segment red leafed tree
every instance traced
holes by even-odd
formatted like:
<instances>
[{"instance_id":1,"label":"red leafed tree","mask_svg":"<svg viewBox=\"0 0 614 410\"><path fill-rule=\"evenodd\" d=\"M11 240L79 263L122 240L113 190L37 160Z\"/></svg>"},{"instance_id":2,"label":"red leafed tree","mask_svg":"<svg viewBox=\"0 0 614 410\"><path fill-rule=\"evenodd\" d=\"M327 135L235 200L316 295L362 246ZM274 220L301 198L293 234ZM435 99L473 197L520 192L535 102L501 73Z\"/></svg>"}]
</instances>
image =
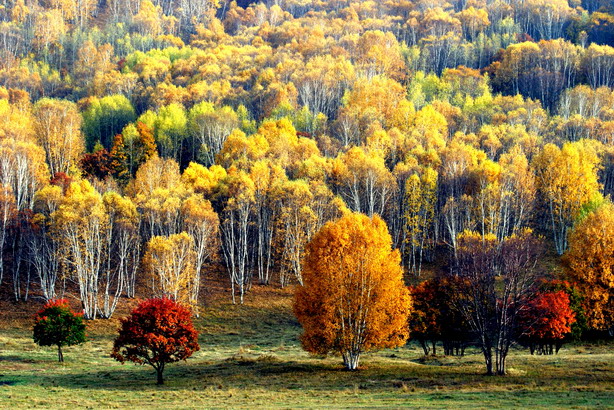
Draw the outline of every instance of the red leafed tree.
<instances>
[{"instance_id":1,"label":"red leafed tree","mask_svg":"<svg viewBox=\"0 0 614 410\"><path fill-rule=\"evenodd\" d=\"M413 308L410 314L409 323L410 337L420 343L425 355L437 355L436 346L438 341L442 342L445 355L463 355L466 346L473 336L468 324L461 312L457 310L451 301L453 288L447 280L435 278L425 281L415 286L410 286L409 290L413 300Z\"/></svg>"},{"instance_id":2,"label":"red leafed tree","mask_svg":"<svg viewBox=\"0 0 614 410\"><path fill-rule=\"evenodd\" d=\"M190 310L178 303L168 298L157 298L146 300L140 303L128 317L122 319L118 337L115 341L111 356L121 362L130 361L140 364L149 364L157 371L157 384L164 384L163 374L166 364L186 359L199 349L197 332L193 326Z\"/></svg>"},{"instance_id":3,"label":"red leafed tree","mask_svg":"<svg viewBox=\"0 0 614 410\"><path fill-rule=\"evenodd\" d=\"M56 172L50 180L50 184L58 186L62 188L64 192L65 192L73 181L73 178L72 178L65 173L63 172Z\"/></svg>"},{"instance_id":4,"label":"red leafed tree","mask_svg":"<svg viewBox=\"0 0 614 410\"><path fill-rule=\"evenodd\" d=\"M94 176L98 178L103 179L112 173L113 169L111 163L112 159L108 151L103 148L91 154L84 154L80 161L81 168L87 176Z\"/></svg>"},{"instance_id":5,"label":"red leafed tree","mask_svg":"<svg viewBox=\"0 0 614 410\"><path fill-rule=\"evenodd\" d=\"M566 336L571 333L571 327L575 320L575 314L570 306L570 300L568 294L562 290L554 292L542 292L537 294L527 305L527 309L522 312L519 318L519 323L521 335L520 340L528 343L532 354L537 350L540 354L552 354L555 346L557 354Z\"/></svg>"}]
</instances>

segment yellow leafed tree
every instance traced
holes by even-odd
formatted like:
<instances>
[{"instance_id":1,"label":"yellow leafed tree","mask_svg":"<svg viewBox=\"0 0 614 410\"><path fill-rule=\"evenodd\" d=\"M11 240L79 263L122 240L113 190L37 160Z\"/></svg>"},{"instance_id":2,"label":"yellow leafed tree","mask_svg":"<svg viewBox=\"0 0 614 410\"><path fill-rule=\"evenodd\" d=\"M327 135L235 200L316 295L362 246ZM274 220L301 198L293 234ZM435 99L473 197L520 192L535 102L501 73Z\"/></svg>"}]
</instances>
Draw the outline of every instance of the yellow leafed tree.
<instances>
[{"instance_id":1,"label":"yellow leafed tree","mask_svg":"<svg viewBox=\"0 0 614 410\"><path fill-rule=\"evenodd\" d=\"M45 151L50 172L52 176L59 172L68 173L77 162L84 149L84 142L81 132L82 119L75 104L69 101L44 98L36 103L33 108L34 126L37 142Z\"/></svg>"},{"instance_id":2,"label":"yellow leafed tree","mask_svg":"<svg viewBox=\"0 0 614 410\"><path fill-rule=\"evenodd\" d=\"M220 246L219 239L219 220L218 216L213 209L211 203L200 195L194 194L189 197L183 202L181 211L184 221L184 226L188 233L193 238L195 255L194 262L194 272L192 284L189 288L190 294L190 300L197 301L199 292L201 279L201 272L205 263L213 259L217 254Z\"/></svg>"},{"instance_id":3,"label":"yellow leafed tree","mask_svg":"<svg viewBox=\"0 0 614 410\"><path fill-rule=\"evenodd\" d=\"M567 247L567 237L568 231L584 205L595 198L599 193L598 171L600 161L597 155L595 145L585 140L574 143L567 143L560 149L553 144L546 144L542 151L533 161L537 176L537 185L550 217L550 226L558 253L563 254Z\"/></svg>"},{"instance_id":4,"label":"yellow leafed tree","mask_svg":"<svg viewBox=\"0 0 614 410\"><path fill-rule=\"evenodd\" d=\"M103 295L99 287L103 281L102 275L107 249L107 238L109 222L109 217L104 205L102 197L87 180L79 180L70 184L61 200L59 207L50 217L53 221L56 238L61 243L60 250L65 271L75 277L79 286L80 296L83 307L85 319L95 319L99 313L99 294Z\"/></svg>"},{"instance_id":5,"label":"yellow leafed tree","mask_svg":"<svg viewBox=\"0 0 614 410\"><path fill-rule=\"evenodd\" d=\"M143 259L143 263L149 274L153 297L167 297L196 308L197 300L194 299L192 288L194 286L196 254L194 250L194 238L186 232L166 236L153 236L147 244L147 250Z\"/></svg>"},{"instance_id":6,"label":"yellow leafed tree","mask_svg":"<svg viewBox=\"0 0 614 410\"><path fill-rule=\"evenodd\" d=\"M577 224L569 237L569 249L565 256L570 276L577 284L584 297L584 306L589 326L596 329L609 329L614 325L614 203L607 201Z\"/></svg>"},{"instance_id":7,"label":"yellow leafed tree","mask_svg":"<svg viewBox=\"0 0 614 410\"><path fill-rule=\"evenodd\" d=\"M412 273L420 275L423 256L432 250L433 222L435 219L435 209L437 197L437 181L438 175L436 171L431 168L426 168L421 176L414 174L408 178L405 185L407 208L405 214L405 220L406 240L409 246L409 255L408 267Z\"/></svg>"}]
</instances>

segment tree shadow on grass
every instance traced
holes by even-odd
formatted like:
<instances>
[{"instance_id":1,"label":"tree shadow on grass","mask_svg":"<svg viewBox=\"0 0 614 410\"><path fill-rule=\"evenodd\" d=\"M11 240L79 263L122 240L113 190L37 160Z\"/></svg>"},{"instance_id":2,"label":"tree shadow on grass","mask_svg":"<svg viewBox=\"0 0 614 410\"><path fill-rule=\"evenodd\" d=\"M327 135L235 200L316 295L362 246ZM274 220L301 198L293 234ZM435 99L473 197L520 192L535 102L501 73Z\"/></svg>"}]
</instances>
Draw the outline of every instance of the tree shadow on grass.
<instances>
[{"instance_id":1,"label":"tree shadow on grass","mask_svg":"<svg viewBox=\"0 0 614 410\"><path fill-rule=\"evenodd\" d=\"M27 358L22 356L16 355L12 354L14 355L0 355L0 362L9 362L30 363L34 363L41 362L40 360L36 360L31 358Z\"/></svg>"},{"instance_id":2,"label":"tree shadow on grass","mask_svg":"<svg viewBox=\"0 0 614 410\"><path fill-rule=\"evenodd\" d=\"M475 368L434 368L430 366L420 366L404 361L397 363L373 363L365 362L362 370L355 372L345 371L340 363L327 360L307 359L303 361L284 361L263 356L259 358L234 357L217 361L185 362L170 364L165 372L166 385L160 387L155 385L155 375L151 367L126 364L122 366L114 364L108 368L79 372L80 368L76 367L69 372L46 372L32 377L28 375L16 375L5 381L17 384L29 384L43 386L83 389L94 389L124 391L134 391L162 389L173 390L187 389L192 390L211 388L224 389L261 389L273 392L291 389L303 389L317 391L328 391L348 389L378 390L402 387L404 389L435 389L443 387L454 390L491 387L506 388L522 388L529 380L522 376L494 377L475 373ZM580 382L574 374L550 379L548 375L540 376L540 385L567 384L571 385Z\"/></svg>"},{"instance_id":3,"label":"tree shadow on grass","mask_svg":"<svg viewBox=\"0 0 614 410\"><path fill-rule=\"evenodd\" d=\"M52 371L34 375L24 372L17 374L8 374L6 380L0 379L7 384L34 385L45 387L56 387L80 389L92 389L126 391L137 391L145 389L182 389L205 388L209 386L232 389L242 388L247 386L256 387L261 386L275 388L284 386L283 379L305 379L308 385L314 385L309 380L327 372L341 372L333 366L304 363L294 361L273 363L267 360L256 360L236 358L196 363L184 362L169 364L164 374L165 386L155 386L156 380L155 373L150 366L143 366L127 363L123 366L111 363L110 367L92 371L76 367L71 368L69 372L60 373Z\"/></svg>"},{"instance_id":4,"label":"tree shadow on grass","mask_svg":"<svg viewBox=\"0 0 614 410\"><path fill-rule=\"evenodd\" d=\"M586 405L600 401L606 404L612 397L612 392L598 391L565 390L565 386L546 380L552 387L547 391L535 386L527 386L522 379L511 378L495 378L457 371L436 375L422 371L426 368L410 364L388 366L379 364L368 364L364 369L357 372L344 371L340 364L329 361L303 360L295 361L276 361L268 358L255 360L235 357L227 360L173 364L167 369L165 386L156 386L154 373L149 367L125 365L81 374L40 374L28 383L46 387L52 392L57 388L94 390L107 391L112 397L129 396L133 403L150 400L160 392L182 392L193 391L205 398L211 394L218 398L235 397L239 400L254 391L266 400L272 400L294 390L294 394L285 398L284 405L306 405L300 398L306 393L316 400L308 403L315 405L326 405L326 401L318 401L318 397L323 400L336 392L344 392L343 396L350 402L364 392L374 399L381 398L412 405L411 399L423 407L427 402L443 408L453 404L501 406L502 402L511 407L524 407L528 404L559 407L573 402ZM164 396L167 404L172 403L176 396ZM12 384L22 383L18 380L8 380ZM275 402L266 402L265 406L274 406ZM503 388L507 384L512 384L511 389ZM229 399L228 405L235 402Z\"/></svg>"},{"instance_id":5,"label":"tree shadow on grass","mask_svg":"<svg viewBox=\"0 0 614 410\"><path fill-rule=\"evenodd\" d=\"M512 367L520 366L521 371L505 377L483 375L483 365L476 354L475 359L437 358L437 363L426 363L402 350L389 354L383 353L365 355L361 362L361 370L354 372L345 371L339 358L319 358L311 356L298 356L294 346L289 352L283 350L275 353L247 351L216 358L196 356L183 362L169 364L165 372L166 386L160 387L155 385L156 380L153 368L129 363L122 365L107 357L95 363L78 359L77 352L67 365L56 368L53 362L44 362L45 372L36 371L42 361L16 355L0 356L0 368L2 361L30 365L18 371L6 373L0 380L14 384L73 389L95 389L123 392L154 391L161 388L167 390L235 389L240 390L258 389L273 392L302 389L322 392L349 389L384 391L399 389L404 391L445 390L459 391L465 389L478 390L492 388L500 390L519 391L529 388L541 390L579 386L590 386L594 383L605 385L611 378L612 363L597 363L575 368L558 368L551 365L535 369L527 358L511 361Z\"/></svg>"}]
</instances>

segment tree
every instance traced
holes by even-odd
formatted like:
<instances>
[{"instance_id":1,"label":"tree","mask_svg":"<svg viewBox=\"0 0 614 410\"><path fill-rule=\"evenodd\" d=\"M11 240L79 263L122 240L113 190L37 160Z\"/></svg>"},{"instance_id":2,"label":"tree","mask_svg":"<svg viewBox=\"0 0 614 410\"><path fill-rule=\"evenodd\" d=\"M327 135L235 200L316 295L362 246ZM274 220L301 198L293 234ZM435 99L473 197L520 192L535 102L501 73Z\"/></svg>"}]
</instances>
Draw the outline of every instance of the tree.
<instances>
[{"instance_id":1,"label":"tree","mask_svg":"<svg viewBox=\"0 0 614 410\"><path fill-rule=\"evenodd\" d=\"M108 177L112 171L109 154L107 150L102 148L91 154L85 153L80 160L80 167L85 177L95 177L102 180Z\"/></svg>"},{"instance_id":2,"label":"tree","mask_svg":"<svg viewBox=\"0 0 614 410\"><path fill-rule=\"evenodd\" d=\"M568 297L569 301L569 305L574 315L574 320L571 324L571 330L568 336L571 339L575 341L580 341L584 332L588 330L587 318L584 305L584 296L579 289L577 285L565 280L551 280L549 281L544 281L540 289L540 293L555 293L563 290Z\"/></svg>"},{"instance_id":3,"label":"tree","mask_svg":"<svg viewBox=\"0 0 614 410\"><path fill-rule=\"evenodd\" d=\"M81 315L72 311L66 299L57 299L48 301L43 308L36 313L33 331L33 336L34 342L41 346L48 346L57 345L58 349L58 362L64 362L62 347L80 344L86 342L86 327Z\"/></svg>"},{"instance_id":4,"label":"tree","mask_svg":"<svg viewBox=\"0 0 614 410\"><path fill-rule=\"evenodd\" d=\"M187 133L187 127L188 119L184 107L178 103L173 103L160 108L155 119L154 126L154 133L161 156L174 158L179 161L182 147Z\"/></svg>"},{"instance_id":5,"label":"tree","mask_svg":"<svg viewBox=\"0 0 614 410\"><path fill-rule=\"evenodd\" d=\"M359 147L353 147L334 160L332 171L332 179L337 191L353 211L365 213L370 216L376 214L383 215L395 189L394 178L386 166L384 158L376 152L366 152L365 148Z\"/></svg>"},{"instance_id":6,"label":"tree","mask_svg":"<svg viewBox=\"0 0 614 410\"><path fill-rule=\"evenodd\" d=\"M385 33L376 29L376 31L366 31L360 38L357 43L356 51L356 63L358 70L362 71L368 79L377 75L385 75L396 80L403 80L407 71L397 39L392 32L388 31Z\"/></svg>"},{"instance_id":7,"label":"tree","mask_svg":"<svg viewBox=\"0 0 614 410\"><path fill-rule=\"evenodd\" d=\"M448 278L453 285L452 302L465 318L478 338L480 347L484 356L487 374L505 375L506 371L506 358L513 339L519 313L535 291L535 281L537 277L535 266L541 254L541 241L532 235L531 229L526 229L499 242L494 234L482 235L475 232L466 231L460 234L458 240L458 267L455 272L448 274Z\"/></svg>"},{"instance_id":8,"label":"tree","mask_svg":"<svg viewBox=\"0 0 614 410\"><path fill-rule=\"evenodd\" d=\"M208 166L212 165L215 161L215 157L221 150L228 135L230 135L231 131L239 126L239 119L235 111L231 107L215 108L210 102L202 102L193 106L188 113L188 132L191 138L192 158L204 163Z\"/></svg>"},{"instance_id":9,"label":"tree","mask_svg":"<svg viewBox=\"0 0 614 410\"><path fill-rule=\"evenodd\" d=\"M493 87L495 91L502 91L508 94L521 94L528 97L540 99L545 106L553 108L561 92L566 89L575 85L575 80L578 69L578 59L581 51L580 47L559 38L554 40L543 40L538 43L530 41L509 45L501 54L501 58L492 65L494 69Z\"/></svg>"},{"instance_id":10,"label":"tree","mask_svg":"<svg viewBox=\"0 0 614 410\"><path fill-rule=\"evenodd\" d=\"M169 298L188 304L195 308L198 300L193 299L196 295L192 287L199 285L194 281L197 275L195 270L196 254L194 250L194 238L186 232L167 236L153 236L147 244L147 250L143 259L143 265L148 272L151 280L153 296Z\"/></svg>"},{"instance_id":11,"label":"tree","mask_svg":"<svg viewBox=\"0 0 614 410\"><path fill-rule=\"evenodd\" d=\"M279 197L280 185L287 180L284 170L279 166L274 164L272 160L266 160L258 161L251 166L250 178L254 184L254 203L253 212L255 217L256 241L257 239L255 260L257 267L258 275L258 279L261 284L268 284L270 280L273 260L273 240L276 229L274 222L280 210L279 207L280 198Z\"/></svg>"},{"instance_id":12,"label":"tree","mask_svg":"<svg viewBox=\"0 0 614 410\"><path fill-rule=\"evenodd\" d=\"M399 346L405 343L408 336L407 323L411 302L408 290L403 283L399 252L391 248L392 241L384 221L376 215L372 218L356 213L349 213L336 221L327 223L307 244L303 273L303 285L297 289L294 302L294 312L303 327L301 341L304 349L310 352L324 354L333 351L340 352L347 370L356 370L362 353L373 349Z\"/></svg>"},{"instance_id":13,"label":"tree","mask_svg":"<svg viewBox=\"0 0 614 410\"><path fill-rule=\"evenodd\" d=\"M289 284L292 273L300 285L303 283L302 276L302 263L304 255L305 245L315 232L317 228L317 217L310 205L313 203L314 197L307 182L303 180L285 181L281 188L280 209L278 217L278 227L276 231L277 241L281 246L280 275L280 283L282 287Z\"/></svg>"},{"instance_id":14,"label":"tree","mask_svg":"<svg viewBox=\"0 0 614 410\"><path fill-rule=\"evenodd\" d=\"M477 9L472 6L466 9L465 9L458 13L458 17L462 24L465 37L472 41L477 37L478 33L482 31L491 24L488 15L488 11L481 8Z\"/></svg>"},{"instance_id":15,"label":"tree","mask_svg":"<svg viewBox=\"0 0 614 410\"><path fill-rule=\"evenodd\" d=\"M73 72L75 88L79 88L90 95L92 94L99 95L108 89L108 77L105 78L105 74L112 72L115 67L114 63L114 48L109 44L101 45L97 47L92 40L86 40L78 50ZM117 97L125 97L122 95L103 97L108 101ZM97 98L95 97L86 100L98 102L100 104ZM110 109L116 108L111 106Z\"/></svg>"},{"instance_id":16,"label":"tree","mask_svg":"<svg viewBox=\"0 0 614 410\"><path fill-rule=\"evenodd\" d=\"M430 168L426 168L421 176L414 174L408 178L405 185L406 201L405 224L404 223L405 237L409 247L409 254L408 267L411 272L417 275L421 273L423 254L432 250L433 223L435 218L435 209L437 197L437 172Z\"/></svg>"},{"instance_id":17,"label":"tree","mask_svg":"<svg viewBox=\"0 0 614 410\"><path fill-rule=\"evenodd\" d=\"M614 57L614 47L606 45L593 44L589 46L584 55L581 63L582 69L591 87L596 88L602 86L612 87L614 84L614 71L613 67Z\"/></svg>"},{"instance_id":18,"label":"tree","mask_svg":"<svg viewBox=\"0 0 614 410\"><path fill-rule=\"evenodd\" d=\"M69 101L44 98L36 103L33 108L34 127L38 144L44 149L49 167L50 174L54 175L58 172L68 173L72 166L77 165L78 159L83 151L83 139L81 133L81 118L75 104Z\"/></svg>"},{"instance_id":19,"label":"tree","mask_svg":"<svg viewBox=\"0 0 614 410\"><path fill-rule=\"evenodd\" d=\"M189 300L197 301L201 282L201 272L205 263L211 261L217 254L220 246L219 239L219 220L218 216L213 209L210 202L202 198L201 195L195 194L186 199L182 206L182 215L184 219L184 224L188 234L193 237L195 254L194 271L193 283L190 287L191 293Z\"/></svg>"},{"instance_id":20,"label":"tree","mask_svg":"<svg viewBox=\"0 0 614 410\"><path fill-rule=\"evenodd\" d=\"M19 212L32 207L35 193L49 181L49 173L45 161L45 153L43 149L34 143L11 138L0 139L0 183L12 188L16 206Z\"/></svg>"},{"instance_id":21,"label":"tree","mask_svg":"<svg viewBox=\"0 0 614 410\"><path fill-rule=\"evenodd\" d=\"M441 337L442 314L440 310L441 300L441 294L438 281L432 280L427 280L416 286L410 286L409 290L414 304L409 320L409 328L412 339L418 340L426 357L431 351L434 356L436 353L436 343ZM429 345L429 341L432 345L432 351Z\"/></svg>"},{"instance_id":22,"label":"tree","mask_svg":"<svg viewBox=\"0 0 614 410\"><path fill-rule=\"evenodd\" d=\"M432 68L438 74L451 65L450 62L452 56L460 41L461 29L461 21L451 15L440 7L429 8L425 11L421 26L423 37L420 42L428 58L428 66Z\"/></svg>"},{"instance_id":23,"label":"tree","mask_svg":"<svg viewBox=\"0 0 614 410\"><path fill-rule=\"evenodd\" d=\"M112 95L100 99L93 97L87 101L87 108L83 113L83 130L86 137L87 146L88 150L92 150L95 144L99 142L108 150L112 148L114 136L121 132L124 127L136 119L136 114L134 109L129 100L124 95Z\"/></svg>"},{"instance_id":24,"label":"tree","mask_svg":"<svg viewBox=\"0 0 614 410\"><path fill-rule=\"evenodd\" d=\"M47 302L55 298L56 294L56 286L61 274L61 259L60 255L61 241L57 240L54 221L51 217L61 204L63 188L58 185L47 185L38 191L35 196L33 211L35 212L32 223L30 225L31 230L28 242L28 253L30 262L34 269L44 298Z\"/></svg>"},{"instance_id":25,"label":"tree","mask_svg":"<svg viewBox=\"0 0 614 410\"><path fill-rule=\"evenodd\" d=\"M37 49L43 53L45 53L51 45L56 44L62 35L66 34L67 28L60 10L52 10L48 11L42 11L35 14L34 30L32 43Z\"/></svg>"},{"instance_id":26,"label":"tree","mask_svg":"<svg viewBox=\"0 0 614 410\"><path fill-rule=\"evenodd\" d=\"M550 229L553 235L557 252L561 256L567 248L568 233L584 205L595 199L599 192L598 172L599 164L599 158L594 144L586 140L573 143L567 143L560 149L553 144L546 144L543 149L534 159L533 165L536 171L536 179L541 198L548 212Z\"/></svg>"},{"instance_id":27,"label":"tree","mask_svg":"<svg viewBox=\"0 0 614 410\"><path fill-rule=\"evenodd\" d=\"M610 5L609 12L606 12L608 8L606 0L592 1L588 0L592 3L593 9L598 9L601 4L601 9L605 12L600 12L597 10L591 14L591 20L588 29L588 40L595 43L602 44L614 44L614 36L613 32L614 20L614 16ZM585 8L589 9L591 8L588 4Z\"/></svg>"},{"instance_id":28,"label":"tree","mask_svg":"<svg viewBox=\"0 0 614 410\"><path fill-rule=\"evenodd\" d=\"M379 121L385 129L394 122L394 118L398 113L406 94L405 88L393 79L380 76L376 76L369 79L362 78L356 81L353 89L344 96L344 106L340 109L337 121L340 131L342 141L345 146L351 143L358 143L363 141L356 141L358 131L362 132L375 121Z\"/></svg>"},{"instance_id":29,"label":"tree","mask_svg":"<svg viewBox=\"0 0 614 410\"><path fill-rule=\"evenodd\" d=\"M302 105L307 107L315 115L322 113L330 117L334 115L340 103L344 92L354 80L355 75L354 68L350 61L343 56L335 57L328 55L317 55L310 59L306 64L295 71L292 77L293 81L297 88L299 101Z\"/></svg>"},{"instance_id":30,"label":"tree","mask_svg":"<svg viewBox=\"0 0 614 410\"><path fill-rule=\"evenodd\" d=\"M146 124L140 121L135 124L137 125L131 124L127 125L122 132L126 153L128 157L128 164L130 175L134 175L139 166L158 154L157 148L152 129Z\"/></svg>"},{"instance_id":31,"label":"tree","mask_svg":"<svg viewBox=\"0 0 614 410\"><path fill-rule=\"evenodd\" d=\"M180 0L179 5L178 12L181 25L185 27L184 30L188 30L198 23L208 23L215 18L215 14L220 2L219 0L207 0L203 1L187 0Z\"/></svg>"},{"instance_id":32,"label":"tree","mask_svg":"<svg viewBox=\"0 0 614 410\"><path fill-rule=\"evenodd\" d=\"M184 360L200 349L198 342L198 333L193 327L190 310L168 298L160 299L149 299L142 302L134 309L128 317L121 319L121 326L118 336L115 340L111 356L122 363L131 361L141 365L146 364L151 365L157 373L157 385L164 384L163 374L166 364Z\"/></svg>"},{"instance_id":33,"label":"tree","mask_svg":"<svg viewBox=\"0 0 614 410\"><path fill-rule=\"evenodd\" d=\"M249 268L250 235L250 227L253 222L253 215L255 184L248 174L233 167L224 181L224 190L228 198L220 215L221 221L220 229L221 233L223 255L230 278L233 303L236 303L235 287L238 287L240 303L243 304L245 292L251 284L252 274Z\"/></svg>"},{"instance_id":34,"label":"tree","mask_svg":"<svg viewBox=\"0 0 614 410\"><path fill-rule=\"evenodd\" d=\"M565 24L574 13L567 0L529 0L518 6L519 19L523 27L533 36L538 36L542 39L553 39L563 37ZM526 15L526 19L522 18Z\"/></svg>"},{"instance_id":35,"label":"tree","mask_svg":"<svg viewBox=\"0 0 614 410\"><path fill-rule=\"evenodd\" d=\"M128 158L124 142L123 134L116 134L113 140L113 144L109 153L109 166L114 177L123 184L127 183L127 182L131 175L130 175L128 167Z\"/></svg>"},{"instance_id":36,"label":"tree","mask_svg":"<svg viewBox=\"0 0 614 410\"><path fill-rule=\"evenodd\" d=\"M108 250L109 216L102 197L86 179L70 183L66 190L58 208L51 216L54 224L55 234L54 239L60 242L61 258L66 272L74 276L77 281L84 312L85 319L95 319L99 312L99 297L104 295L100 286L104 280L109 278L103 271ZM108 317L111 313L102 315Z\"/></svg>"},{"instance_id":37,"label":"tree","mask_svg":"<svg viewBox=\"0 0 614 410\"><path fill-rule=\"evenodd\" d=\"M191 194L182 182L178 163L172 159L163 159L155 155L139 167L135 178L131 183L129 187L136 203L143 218L143 234L145 242L155 235L162 235L166 236L181 232L181 202Z\"/></svg>"},{"instance_id":38,"label":"tree","mask_svg":"<svg viewBox=\"0 0 614 410\"><path fill-rule=\"evenodd\" d=\"M5 244L9 235L9 227L13 222L17 213L14 196L11 187L1 184L0 185L0 258L1 256L0 265L0 284L2 283L5 261L4 252Z\"/></svg>"},{"instance_id":39,"label":"tree","mask_svg":"<svg viewBox=\"0 0 614 410\"><path fill-rule=\"evenodd\" d=\"M162 34L162 8L159 6L155 6L150 0L141 0L138 13L133 18L133 22L136 28L142 35L147 36L155 37Z\"/></svg>"},{"instance_id":40,"label":"tree","mask_svg":"<svg viewBox=\"0 0 614 410\"><path fill-rule=\"evenodd\" d=\"M141 238L139 234L140 216L135 205L128 197L123 197L112 190L103 194L103 201L109 219L106 235L106 266L102 273L104 288L103 292L102 311L103 317L110 317L118 303L120 294L124 291L128 297L134 297L135 291L136 273L139 268L139 260L141 245Z\"/></svg>"},{"instance_id":41,"label":"tree","mask_svg":"<svg viewBox=\"0 0 614 410\"><path fill-rule=\"evenodd\" d=\"M519 326L520 340L529 344L532 355L537 347L540 354L553 354L553 345L555 345L557 354L566 336L571 333L573 323L575 322L575 315L570 306L570 301L569 297L565 291L561 290L556 292L540 292L533 297L519 316Z\"/></svg>"},{"instance_id":42,"label":"tree","mask_svg":"<svg viewBox=\"0 0 614 410\"><path fill-rule=\"evenodd\" d=\"M442 341L445 355L463 355L465 348L472 340L473 334L467 322L460 311L456 309L452 302L454 293L450 281L438 277L424 281L418 285L409 287L413 303L413 307L409 320L410 338L418 341L423 349L425 355L431 354L436 356L436 346L438 341Z\"/></svg>"},{"instance_id":43,"label":"tree","mask_svg":"<svg viewBox=\"0 0 614 410\"><path fill-rule=\"evenodd\" d=\"M570 248L564 256L568 269L568 274L584 296L583 304L589 327L602 330L611 329L614 325L614 206L610 201L606 201L595 210L587 215L577 223L569 237Z\"/></svg>"}]
</instances>

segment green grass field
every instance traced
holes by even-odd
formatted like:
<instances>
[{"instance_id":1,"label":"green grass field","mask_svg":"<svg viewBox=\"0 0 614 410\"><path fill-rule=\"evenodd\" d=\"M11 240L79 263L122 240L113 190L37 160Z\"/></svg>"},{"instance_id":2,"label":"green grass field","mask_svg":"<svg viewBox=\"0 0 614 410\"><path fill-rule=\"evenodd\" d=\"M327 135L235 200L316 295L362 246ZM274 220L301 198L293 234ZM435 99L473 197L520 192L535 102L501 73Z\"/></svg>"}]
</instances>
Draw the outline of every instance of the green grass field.
<instances>
[{"instance_id":1,"label":"green grass field","mask_svg":"<svg viewBox=\"0 0 614 410\"><path fill-rule=\"evenodd\" d=\"M361 359L361 371L345 372L338 357L313 357L301 350L298 338L301 329L291 313L291 291L255 288L244 306L231 306L226 295L211 297L196 325L200 332L201 350L187 361L168 365L165 386L156 386L153 370L146 366L122 365L110 358L109 354L118 321L93 321L88 324L90 341L84 345L65 348L65 364L58 364L55 349L38 347L32 342L30 325L31 307L15 314L4 313L0 318L0 408L31 407L146 407L168 408L217 407L250 408L255 406L292 408L327 407L467 407L476 408L499 407L572 407L579 408L614 407L614 356L611 345L565 346L557 356L532 356L525 350L512 351L509 360L509 375L505 377L484 377L482 358L477 350L470 349L465 357L438 357L425 359L420 348L412 344L396 349L367 354Z\"/></svg>"}]
</instances>

